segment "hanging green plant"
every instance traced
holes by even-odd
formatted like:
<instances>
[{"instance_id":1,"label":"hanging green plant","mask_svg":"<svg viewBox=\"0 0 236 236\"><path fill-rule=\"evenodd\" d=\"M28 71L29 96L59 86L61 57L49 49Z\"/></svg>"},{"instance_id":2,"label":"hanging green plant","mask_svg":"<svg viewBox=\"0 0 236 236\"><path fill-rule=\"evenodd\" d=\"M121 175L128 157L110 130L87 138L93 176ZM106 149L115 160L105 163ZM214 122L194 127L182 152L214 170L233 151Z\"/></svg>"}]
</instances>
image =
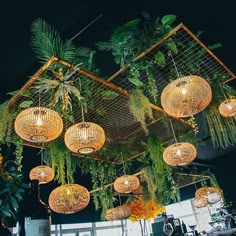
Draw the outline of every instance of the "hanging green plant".
<instances>
[{"instance_id":1,"label":"hanging green plant","mask_svg":"<svg viewBox=\"0 0 236 236\"><path fill-rule=\"evenodd\" d=\"M12 127L13 125L13 121L15 116L15 112L12 111L8 106L8 101L6 101L0 105L0 115L1 113L0 120L0 143L4 143L3 142L10 139Z\"/></svg>"},{"instance_id":2,"label":"hanging green plant","mask_svg":"<svg viewBox=\"0 0 236 236\"><path fill-rule=\"evenodd\" d=\"M74 179L74 174L76 170L77 163L76 162L76 158L70 154L70 152L66 147L61 141L56 140L51 142L48 147L47 150L45 161L47 164L51 166L55 173L55 179L60 183L63 185L67 183L73 184L75 182Z\"/></svg>"},{"instance_id":3,"label":"hanging green plant","mask_svg":"<svg viewBox=\"0 0 236 236\"><path fill-rule=\"evenodd\" d=\"M163 148L161 142L159 138L155 136L150 136L148 139L147 145L149 156L151 161L151 165L145 168L144 169L144 179L146 180L148 187L149 192L155 197L157 201L164 205L168 204L171 200L178 201L180 200L180 196L179 189L178 189L173 177L172 169L164 162L163 157Z\"/></svg>"},{"instance_id":4,"label":"hanging green plant","mask_svg":"<svg viewBox=\"0 0 236 236\"><path fill-rule=\"evenodd\" d=\"M116 168L114 164L90 159L82 158L78 158L78 165L82 173L91 175L92 186L93 190L96 190L94 192L92 191L93 200L95 207L96 210L101 209L102 213L101 214L101 219L105 221L105 214L108 209L113 207L113 204L116 200L112 186L110 187L105 188L104 186L113 182L117 175L116 172Z\"/></svg>"},{"instance_id":5,"label":"hanging green plant","mask_svg":"<svg viewBox=\"0 0 236 236\"><path fill-rule=\"evenodd\" d=\"M219 75L215 75L209 81L212 88L213 94L212 102L203 112L203 119L206 125L205 127L209 132L214 148L221 148L225 149L236 144L236 121L234 117L228 117L226 118L220 115L219 111L219 107L220 103L224 101L225 99L223 92L224 90L225 95L229 97L235 95L236 93L229 85L220 82L223 78Z\"/></svg>"},{"instance_id":6,"label":"hanging green plant","mask_svg":"<svg viewBox=\"0 0 236 236\"><path fill-rule=\"evenodd\" d=\"M148 133L148 130L146 126L146 118L148 118L152 120L154 119L153 117L152 108L150 107L148 98L146 97L140 89L135 89L137 90L133 90L130 94L129 103L129 107L130 111L133 115L136 121L140 122L141 125L146 134Z\"/></svg>"}]
</instances>

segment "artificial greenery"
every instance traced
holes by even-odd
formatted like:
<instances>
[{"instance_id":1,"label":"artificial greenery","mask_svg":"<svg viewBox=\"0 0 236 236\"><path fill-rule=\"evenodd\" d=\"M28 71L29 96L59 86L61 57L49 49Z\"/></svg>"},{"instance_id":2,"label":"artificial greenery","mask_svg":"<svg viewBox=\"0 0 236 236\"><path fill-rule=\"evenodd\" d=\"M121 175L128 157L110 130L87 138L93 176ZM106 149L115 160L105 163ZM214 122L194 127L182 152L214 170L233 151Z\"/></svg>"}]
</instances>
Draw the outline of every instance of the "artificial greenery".
<instances>
[{"instance_id":1,"label":"artificial greenery","mask_svg":"<svg viewBox=\"0 0 236 236\"><path fill-rule=\"evenodd\" d=\"M74 174L76 170L76 166L77 166L75 157L71 155L69 149L67 149L63 142L56 140L57 141L52 141L49 145L46 151L47 151L45 159L46 163L50 165L54 171L55 173L55 178L58 182L62 184L70 183L70 184L75 182L74 178Z\"/></svg>"},{"instance_id":2,"label":"artificial greenery","mask_svg":"<svg viewBox=\"0 0 236 236\"><path fill-rule=\"evenodd\" d=\"M0 192L0 219L10 218L15 216L19 207L19 203L22 199L23 194L25 190L28 186L23 182L23 177L22 172L17 169L17 167L16 163L12 160L4 161L2 155L0 155L0 183L1 187Z\"/></svg>"},{"instance_id":3,"label":"artificial greenery","mask_svg":"<svg viewBox=\"0 0 236 236\"><path fill-rule=\"evenodd\" d=\"M125 64L129 63L137 56L148 48L155 43L159 41L168 33L173 29L172 25L176 18L176 15L167 15L161 18L154 19L147 13L143 13L141 19L134 19L117 28L113 32L109 41L105 42L101 42L97 43L98 49L106 51L110 51L114 57L115 62L121 66L119 67L124 67Z\"/></svg>"},{"instance_id":4,"label":"artificial greenery","mask_svg":"<svg viewBox=\"0 0 236 236\"><path fill-rule=\"evenodd\" d=\"M211 78L210 83L212 89L213 95L212 101L210 105L203 111L203 118L205 122L206 126L205 127L209 132L214 148L221 148L225 149L236 144L236 121L234 117L230 117L224 118L219 112L219 104L225 100L224 93L228 98L235 95L235 92L229 85L222 82L223 78L219 78L219 75L215 75L215 76Z\"/></svg>"},{"instance_id":5,"label":"artificial greenery","mask_svg":"<svg viewBox=\"0 0 236 236\"><path fill-rule=\"evenodd\" d=\"M78 161L78 165L82 173L89 174L91 175L92 187L93 190L92 193L93 200L95 207L96 210L101 209L101 219L105 221L105 214L108 209L113 207L113 204L116 199L114 196L114 192L112 186L110 187L104 187L104 186L113 182L116 177L116 167L114 164L90 159L83 158L79 158Z\"/></svg>"},{"instance_id":6,"label":"artificial greenery","mask_svg":"<svg viewBox=\"0 0 236 236\"><path fill-rule=\"evenodd\" d=\"M2 143L6 141L7 138L8 140L11 134L11 132L14 116L14 112L10 109L9 109L8 105L8 101L6 101L0 105L0 112L1 116L0 117L0 143Z\"/></svg>"},{"instance_id":7,"label":"artificial greenery","mask_svg":"<svg viewBox=\"0 0 236 236\"><path fill-rule=\"evenodd\" d=\"M147 143L148 147L148 152L151 162L150 166L144 168L144 178L146 181L148 185L148 189L151 194L160 203L164 205L168 204L171 200L179 201L180 200L179 189L178 189L174 180L173 175L172 168L170 167L164 162L163 157L163 152L164 150L162 146L161 142L159 138L155 136L150 136Z\"/></svg>"},{"instance_id":8,"label":"artificial greenery","mask_svg":"<svg viewBox=\"0 0 236 236\"><path fill-rule=\"evenodd\" d=\"M64 41L61 37L59 33L55 28L51 26L43 19L40 18L35 20L32 24L31 30L32 34L32 47L36 54L37 59L44 65L52 56L56 56L72 64L77 64L83 62L86 66L88 62L91 62L91 56L95 53L87 48L83 47L77 47L73 44L71 40Z\"/></svg>"},{"instance_id":9,"label":"artificial greenery","mask_svg":"<svg viewBox=\"0 0 236 236\"><path fill-rule=\"evenodd\" d=\"M150 107L148 98L146 97L140 89L135 89L130 93L129 106L130 111L133 115L136 121L140 122L141 125L146 134L148 133L148 130L146 126L146 118L148 118L152 120L154 119L153 117L152 108Z\"/></svg>"}]
</instances>

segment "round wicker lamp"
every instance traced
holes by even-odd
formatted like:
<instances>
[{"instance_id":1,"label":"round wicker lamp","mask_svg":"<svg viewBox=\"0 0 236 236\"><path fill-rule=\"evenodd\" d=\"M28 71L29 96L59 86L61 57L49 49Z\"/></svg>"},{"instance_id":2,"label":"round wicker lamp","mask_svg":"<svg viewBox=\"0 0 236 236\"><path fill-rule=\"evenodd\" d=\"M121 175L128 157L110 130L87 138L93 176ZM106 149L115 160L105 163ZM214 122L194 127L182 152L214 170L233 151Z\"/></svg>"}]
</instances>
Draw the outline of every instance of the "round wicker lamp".
<instances>
[{"instance_id":1,"label":"round wicker lamp","mask_svg":"<svg viewBox=\"0 0 236 236\"><path fill-rule=\"evenodd\" d=\"M85 208L89 203L90 199L90 195L87 189L84 187L80 185L76 184L68 184L58 187L51 192L49 198L49 205L52 210L58 213L67 214L71 214L79 211Z\"/></svg>"},{"instance_id":2,"label":"round wicker lamp","mask_svg":"<svg viewBox=\"0 0 236 236\"><path fill-rule=\"evenodd\" d=\"M137 176L131 175L124 175L122 176L117 178L114 182L114 188L116 192L120 193L124 193L124 194L133 192L134 191L139 188L140 182Z\"/></svg>"},{"instance_id":3,"label":"round wicker lamp","mask_svg":"<svg viewBox=\"0 0 236 236\"><path fill-rule=\"evenodd\" d=\"M167 85L164 89L161 95L161 103L163 108L165 112L171 116L176 117L188 117L194 115L198 113L207 107L211 101L212 97L212 93L211 88L207 81L201 77L196 75L190 75L188 76L180 77Z\"/></svg>"},{"instance_id":4,"label":"round wicker lamp","mask_svg":"<svg viewBox=\"0 0 236 236\"><path fill-rule=\"evenodd\" d=\"M203 188L199 188L195 193L195 197L198 198L203 198L207 199L208 202L212 204L216 203L220 201L222 197L221 191L217 188L211 187L201 187Z\"/></svg>"},{"instance_id":5,"label":"round wicker lamp","mask_svg":"<svg viewBox=\"0 0 236 236\"><path fill-rule=\"evenodd\" d=\"M192 201L192 205L196 208L203 208L203 207L207 206L208 202L206 198L197 198L195 197Z\"/></svg>"},{"instance_id":6,"label":"round wicker lamp","mask_svg":"<svg viewBox=\"0 0 236 236\"><path fill-rule=\"evenodd\" d=\"M103 128L96 124L91 122L81 122L72 126L66 131L64 139L66 144L67 148L76 153L87 154L94 152L98 150L104 145L105 141L105 133L103 129Z\"/></svg>"},{"instance_id":7,"label":"round wicker lamp","mask_svg":"<svg viewBox=\"0 0 236 236\"><path fill-rule=\"evenodd\" d=\"M31 181L32 180L38 180L39 182L39 184L44 184L48 183L53 180L55 175L53 169L51 167L44 165L39 165L41 166L37 166L32 169L31 170L29 176Z\"/></svg>"},{"instance_id":8,"label":"round wicker lamp","mask_svg":"<svg viewBox=\"0 0 236 236\"><path fill-rule=\"evenodd\" d=\"M175 143L169 146L164 150L163 155L164 160L168 165L173 166L181 166L186 165L190 163L195 159L197 155L197 151L195 147L195 146L190 143L184 142L177 142L179 143Z\"/></svg>"},{"instance_id":9,"label":"round wicker lamp","mask_svg":"<svg viewBox=\"0 0 236 236\"><path fill-rule=\"evenodd\" d=\"M222 116L227 117L235 116L236 114L236 100L235 98L231 98L229 99L228 99L221 103L219 107L219 111Z\"/></svg>"},{"instance_id":10,"label":"round wicker lamp","mask_svg":"<svg viewBox=\"0 0 236 236\"><path fill-rule=\"evenodd\" d=\"M106 215L105 216L106 220L111 221L124 219L128 218L131 214L131 211L129 207L125 206L121 205L123 206L117 206L119 207L109 209L106 211Z\"/></svg>"},{"instance_id":11,"label":"round wicker lamp","mask_svg":"<svg viewBox=\"0 0 236 236\"><path fill-rule=\"evenodd\" d=\"M16 118L14 124L15 132L23 139L30 142L48 142L53 140L57 138L61 133L63 129L63 122L61 118L58 113L50 109L43 107L31 107L29 108L24 110L19 113Z\"/></svg>"}]
</instances>

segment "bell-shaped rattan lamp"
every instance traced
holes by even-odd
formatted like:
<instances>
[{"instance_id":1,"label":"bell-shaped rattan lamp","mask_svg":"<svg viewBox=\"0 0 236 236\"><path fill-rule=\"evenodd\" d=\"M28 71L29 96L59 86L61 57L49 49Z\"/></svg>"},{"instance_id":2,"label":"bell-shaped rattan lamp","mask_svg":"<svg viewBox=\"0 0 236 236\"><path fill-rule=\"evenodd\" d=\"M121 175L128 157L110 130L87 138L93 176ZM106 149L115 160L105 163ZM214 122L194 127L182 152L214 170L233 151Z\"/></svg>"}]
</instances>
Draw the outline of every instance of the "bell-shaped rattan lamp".
<instances>
[{"instance_id":1,"label":"bell-shaped rattan lamp","mask_svg":"<svg viewBox=\"0 0 236 236\"><path fill-rule=\"evenodd\" d=\"M114 188L116 192L125 194L130 193L136 190L140 186L140 182L138 178L139 177L137 177L133 175L124 175L122 176L117 178L114 182Z\"/></svg>"},{"instance_id":2,"label":"bell-shaped rattan lamp","mask_svg":"<svg viewBox=\"0 0 236 236\"><path fill-rule=\"evenodd\" d=\"M51 192L49 196L49 205L52 210L58 213L65 214L72 214L81 210L85 208L89 203L90 199L90 195L87 189L84 187L80 185L76 184L66 184L59 187L58 187Z\"/></svg>"},{"instance_id":3,"label":"bell-shaped rattan lamp","mask_svg":"<svg viewBox=\"0 0 236 236\"><path fill-rule=\"evenodd\" d=\"M105 133L102 127L94 123L90 122L80 122L68 128L65 134L64 140L66 145L68 149L75 153L88 154L94 152L98 150L104 145L105 141Z\"/></svg>"},{"instance_id":4,"label":"bell-shaped rattan lamp","mask_svg":"<svg viewBox=\"0 0 236 236\"><path fill-rule=\"evenodd\" d=\"M181 77L173 81L166 86L162 92L161 97L161 103L163 108L165 112L171 116L176 117L187 117L192 116L200 112L208 106L211 101L212 97L212 91L210 86L207 81L203 78L197 75L190 75Z\"/></svg>"},{"instance_id":5,"label":"bell-shaped rattan lamp","mask_svg":"<svg viewBox=\"0 0 236 236\"><path fill-rule=\"evenodd\" d=\"M50 109L43 107L30 107L20 112L17 116L14 123L15 132L23 139L27 141L36 143L39 142L48 142L53 140L57 138L61 133L63 129L63 122L59 114L56 112Z\"/></svg>"}]
</instances>

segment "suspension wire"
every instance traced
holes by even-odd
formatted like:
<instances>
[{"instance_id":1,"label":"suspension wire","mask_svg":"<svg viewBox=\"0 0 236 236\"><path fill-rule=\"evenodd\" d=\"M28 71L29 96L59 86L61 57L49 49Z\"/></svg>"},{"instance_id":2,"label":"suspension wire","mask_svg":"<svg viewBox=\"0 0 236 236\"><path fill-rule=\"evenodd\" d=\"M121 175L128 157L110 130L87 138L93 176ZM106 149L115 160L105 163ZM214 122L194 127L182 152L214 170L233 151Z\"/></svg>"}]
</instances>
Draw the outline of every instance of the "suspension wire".
<instances>
[{"instance_id":1,"label":"suspension wire","mask_svg":"<svg viewBox=\"0 0 236 236\"><path fill-rule=\"evenodd\" d=\"M43 161L44 157L43 152L43 148L41 148L41 165L43 165Z\"/></svg>"},{"instance_id":2,"label":"suspension wire","mask_svg":"<svg viewBox=\"0 0 236 236\"><path fill-rule=\"evenodd\" d=\"M226 101L228 99L225 93L221 84L219 84L220 86L220 88L222 92L225 99Z\"/></svg>"},{"instance_id":3,"label":"suspension wire","mask_svg":"<svg viewBox=\"0 0 236 236\"><path fill-rule=\"evenodd\" d=\"M177 77L180 77L180 74L178 70L175 62L172 54L171 51L168 51L168 56L171 57L172 61L176 71Z\"/></svg>"},{"instance_id":4,"label":"suspension wire","mask_svg":"<svg viewBox=\"0 0 236 236\"><path fill-rule=\"evenodd\" d=\"M175 143L177 143L177 139L175 134L172 122L170 118L169 119L170 123L172 132L174 137Z\"/></svg>"},{"instance_id":5,"label":"suspension wire","mask_svg":"<svg viewBox=\"0 0 236 236\"><path fill-rule=\"evenodd\" d=\"M69 40L70 42L74 40L76 38L81 34L88 28L93 24L100 18L104 15L102 14L101 14L98 16L86 26L76 34Z\"/></svg>"}]
</instances>

